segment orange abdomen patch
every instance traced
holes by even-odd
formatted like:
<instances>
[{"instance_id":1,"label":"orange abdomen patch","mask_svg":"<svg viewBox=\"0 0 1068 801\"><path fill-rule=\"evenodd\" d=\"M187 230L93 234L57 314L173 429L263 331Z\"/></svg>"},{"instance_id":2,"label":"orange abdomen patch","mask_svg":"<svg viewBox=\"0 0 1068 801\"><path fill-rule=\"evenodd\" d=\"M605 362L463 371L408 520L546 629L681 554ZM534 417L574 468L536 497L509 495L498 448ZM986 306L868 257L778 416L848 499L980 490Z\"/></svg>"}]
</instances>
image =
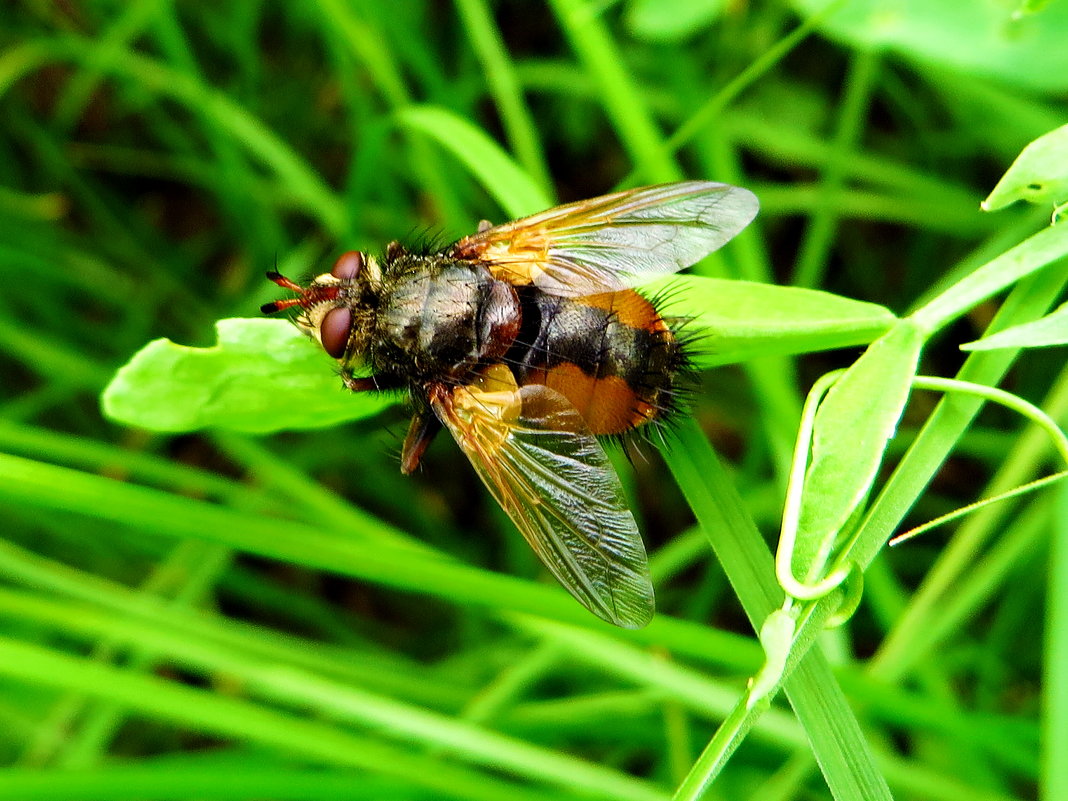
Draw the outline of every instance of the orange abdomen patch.
<instances>
[{"instance_id":1,"label":"orange abdomen patch","mask_svg":"<svg viewBox=\"0 0 1068 801\"><path fill-rule=\"evenodd\" d=\"M678 377L686 361L680 343L652 303L632 290L572 298L553 296L534 290L523 301L523 328L509 356L519 384L544 384L566 396L596 435L619 435L650 421L660 419L674 406Z\"/></svg>"},{"instance_id":2,"label":"orange abdomen patch","mask_svg":"<svg viewBox=\"0 0 1068 801\"><path fill-rule=\"evenodd\" d=\"M599 435L621 434L654 418L656 409L623 379L615 376L599 378L588 375L579 366L572 363L561 363L546 371L544 383L569 399L585 420L592 433Z\"/></svg>"},{"instance_id":3,"label":"orange abdomen patch","mask_svg":"<svg viewBox=\"0 0 1068 801\"><path fill-rule=\"evenodd\" d=\"M606 311L617 322L628 327L654 331L668 331L668 326L650 301L633 290L624 290L616 292L585 296L573 299L576 303Z\"/></svg>"}]
</instances>

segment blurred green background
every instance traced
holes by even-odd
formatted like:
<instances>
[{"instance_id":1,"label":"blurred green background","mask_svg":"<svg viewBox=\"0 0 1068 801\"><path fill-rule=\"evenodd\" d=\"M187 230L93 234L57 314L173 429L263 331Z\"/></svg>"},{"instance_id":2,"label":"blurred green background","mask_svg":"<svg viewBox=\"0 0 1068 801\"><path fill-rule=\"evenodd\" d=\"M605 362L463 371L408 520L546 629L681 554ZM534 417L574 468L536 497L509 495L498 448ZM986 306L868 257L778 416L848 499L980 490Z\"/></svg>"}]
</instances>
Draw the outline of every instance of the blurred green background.
<instances>
[{"instance_id":1,"label":"blurred green background","mask_svg":"<svg viewBox=\"0 0 1068 801\"><path fill-rule=\"evenodd\" d=\"M252 316L279 292L262 273L317 274L343 249L381 250L390 239L465 235L483 218L504 222L514 174L561 203L640 184L699 177L747 186L762 200L759 220L700 273L820 288L902 312L1048 224L1050 208L1018 206L987 215L978 206L1024 144L1068 120L1068 3L841 0L660 0L535 2L340 0L224 3L12 0L0 6L0 635L0 799L668 798L761 662L760 648L703 536L652 446L621 468L651 555L660 615L643 633L609 631L553 585L452 444L439 438L416 477L401 478L396 458L407 421L402 405L347 427L253 438L217 431L162 436L104 420L98 396L117 368L154 337L208 347L218 318ZM919 607L911 601L946 540L937 533L875 562L858 615L822 642L896 798L1009 799L1060 798L1041 750L1045 562L1049 535L1068 514L1035 497L972 526L990 547ZM773 541L801 402L812 380L856 356L834 352L792 361L766 359L704 375L693 413L732 471L751 514ZM788 704L777 699L705 796L713 799L830 797ZM972 500L1021 443L1019 419L996 409L980 417L912 514L918 523ZM1016 361L1007 386L1065 419L1064 348L1032 352ZM925 353L924 372L951 376L996 309L987 303ZM918 396L900 430L905 443L935 401ZM1043 466L1041 445L1032 444L1016 482ZM500 166L493 141L515 160ZM915 651L906 632L926 633Z\"/></svg>"}]
</instances>

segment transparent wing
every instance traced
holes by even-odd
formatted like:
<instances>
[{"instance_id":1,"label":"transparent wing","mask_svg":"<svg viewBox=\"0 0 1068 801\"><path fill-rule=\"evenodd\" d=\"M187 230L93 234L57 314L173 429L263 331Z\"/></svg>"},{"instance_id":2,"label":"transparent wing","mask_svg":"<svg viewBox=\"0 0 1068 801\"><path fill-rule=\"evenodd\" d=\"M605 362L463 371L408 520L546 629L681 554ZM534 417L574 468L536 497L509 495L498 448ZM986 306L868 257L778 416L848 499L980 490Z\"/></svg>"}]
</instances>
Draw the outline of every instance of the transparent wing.
<instances>
[{"instance_id":1,"label":"transparent wing","mask_svg":"<svg viewBox=\"0 0 1068 801\"><path fill-rule=\"evenodd\" d=\"M658 275L670 274L689 266L726 243L749 224L760 208L756 197L747 190L714 182L690 181L634 189L562 206L463 238L449 248L449 256L484 263L498 279L517 285L533 284L549 294L573 297L623 289Z\"/></svg>"},{"instance_id":2,"label":"transparent wing","mask_svg":"<svg viewBox=\"0 0 1068 801\"><path fill-rule=\"evenodd\" d=\"M431 406L459 444L498 503L502 506L548 569L572 595L598 617L624 628L640 628L650 621L655 607L645 550L634 519L625 503L619 481L600 443L588 429L580 415L562 395L542 385L512 387L489 392L477 387L440 388L431 394Z\"/></svg>"}]
</instances>

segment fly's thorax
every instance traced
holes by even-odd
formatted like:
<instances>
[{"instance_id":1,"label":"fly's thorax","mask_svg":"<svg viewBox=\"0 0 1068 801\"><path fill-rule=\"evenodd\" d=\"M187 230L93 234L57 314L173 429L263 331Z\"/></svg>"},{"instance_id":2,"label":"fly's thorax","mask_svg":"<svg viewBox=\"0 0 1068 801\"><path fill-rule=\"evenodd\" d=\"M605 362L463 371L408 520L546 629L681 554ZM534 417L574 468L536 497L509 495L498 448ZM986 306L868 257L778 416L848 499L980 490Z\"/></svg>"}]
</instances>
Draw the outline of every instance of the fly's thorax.
<instances>
[{"instance_id":1,"label":"fly's thorax","mask_svg":"<svg viewBox=\"0 0 1068 801\"><path fill-rule=\"evenodd\" d=\"M383 278L379 306L375 319L370 352L374 372L405 376L414 383L430 380L443 380L461 377L482 359L506 352L519 329L519 304L511 287L496 280L480 265L441 257L404 254L389 265Z\"/></svg>"}]
</instances>

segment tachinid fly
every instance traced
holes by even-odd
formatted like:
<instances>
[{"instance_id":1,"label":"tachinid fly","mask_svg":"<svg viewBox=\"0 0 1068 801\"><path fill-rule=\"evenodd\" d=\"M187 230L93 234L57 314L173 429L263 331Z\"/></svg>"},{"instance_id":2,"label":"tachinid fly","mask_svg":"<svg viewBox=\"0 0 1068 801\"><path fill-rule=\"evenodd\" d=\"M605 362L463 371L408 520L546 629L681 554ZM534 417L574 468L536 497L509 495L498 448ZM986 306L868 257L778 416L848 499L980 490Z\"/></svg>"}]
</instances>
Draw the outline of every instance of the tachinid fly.
<instances>
[{"instance_id":1,"label":"tachinid fly","mask_svg":"<svg viewBox=\"0 0 1068 801\"><path fill-rule=\"evenodd\" d=\"M382 258L354 251L341 255L331 271L302 286L272 271L267 277L298 295L263 306L265 314L297 307L296 323L338 361L345 386L356 392L408 388L416 410L402 448L402 472L411 474L440 427L448 429L491 492L551 572L574 597L600 618L627 629L644 626L653 616L654 598L644 546L598 435L619 435L662 418L672 405L686 360L682 343L654 304L630 288L651 278L680 271L726 243L754 219L759 203L748 190L711 182L691 181L628 190L562 206L500 226L481 225L478 232L434 253L415 253L393 242Z\"/></svg>"}]
</instances>

